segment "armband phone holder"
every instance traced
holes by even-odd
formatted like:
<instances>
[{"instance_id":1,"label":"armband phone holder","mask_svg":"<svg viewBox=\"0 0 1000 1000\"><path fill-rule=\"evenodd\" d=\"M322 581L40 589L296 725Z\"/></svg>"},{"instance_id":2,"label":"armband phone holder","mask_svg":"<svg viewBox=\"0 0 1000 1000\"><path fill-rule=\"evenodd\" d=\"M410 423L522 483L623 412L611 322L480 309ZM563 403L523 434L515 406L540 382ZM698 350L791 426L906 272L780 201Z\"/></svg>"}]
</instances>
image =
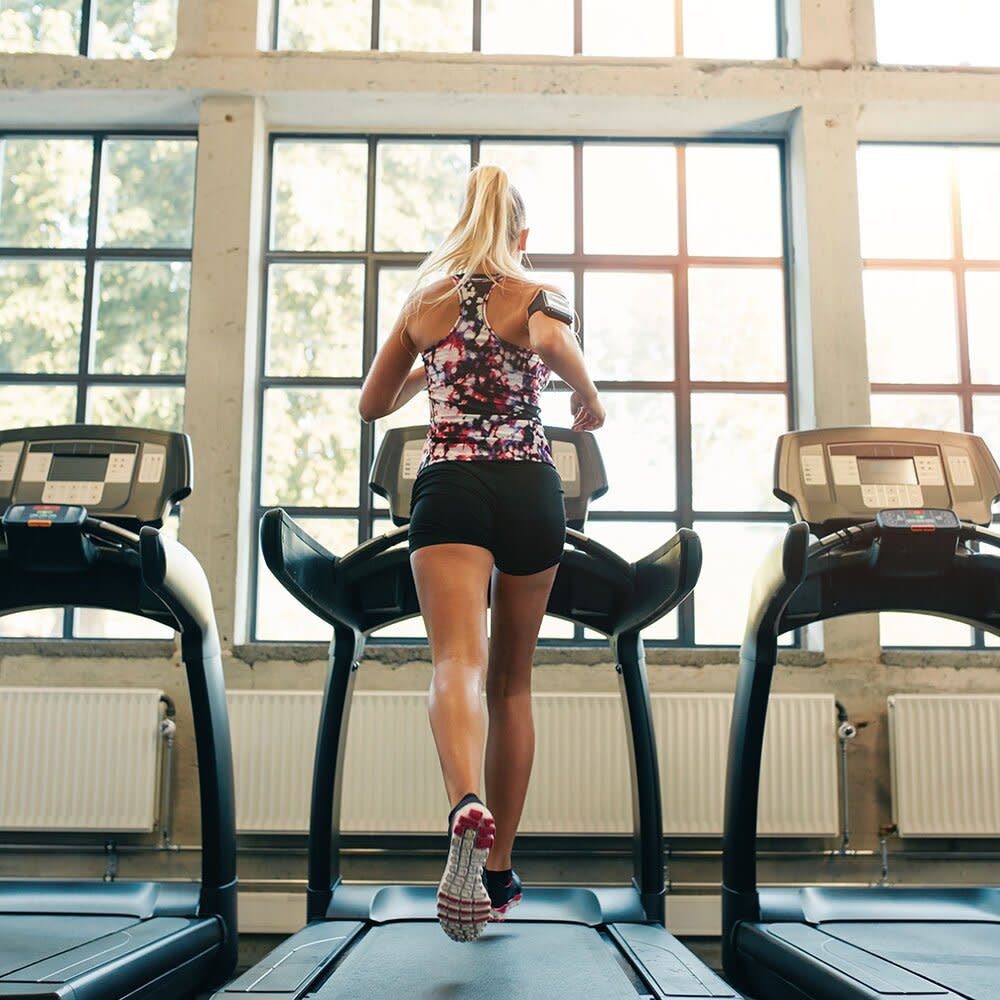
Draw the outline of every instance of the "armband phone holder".
<instances>
[{"instance_id":1,"label":"armband phone holder","mask_svg":"<svg viewBox=\"0 0 1000 1000\"><path fill-rule=\"evenodd\" d=\"M538 311L567 325L572 327L574 319L573 310L567 298L560 294L547 289L540 289L529 305L527 312L529 319L533 313Z\"/></svg>"}]
</instances>

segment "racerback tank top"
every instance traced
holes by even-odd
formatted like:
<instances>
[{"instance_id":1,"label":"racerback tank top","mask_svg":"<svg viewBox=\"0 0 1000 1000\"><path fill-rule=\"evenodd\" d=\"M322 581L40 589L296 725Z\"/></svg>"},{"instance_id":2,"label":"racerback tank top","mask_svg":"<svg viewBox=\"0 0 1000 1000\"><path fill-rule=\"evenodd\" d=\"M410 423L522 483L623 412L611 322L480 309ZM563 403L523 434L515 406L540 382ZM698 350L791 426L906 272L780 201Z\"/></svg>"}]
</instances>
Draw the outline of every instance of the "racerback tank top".
<instances>
[{"instance_id":1,"label":"racerback tank top","mask_svg":"<svg viewBox=\"0 0 1000 1000\"><path fill-rule=\"evenodd\" d=\"M540 418L539 396L552 377L548 368L535 352L501 340L490 327L486 318L486 302L495 282L485 276L455 277L460 303L459 317L446 337L422 353L430 403L430 425L420 467L439 461L532 461L554 464Z\"/></svg>"}]
</instances>

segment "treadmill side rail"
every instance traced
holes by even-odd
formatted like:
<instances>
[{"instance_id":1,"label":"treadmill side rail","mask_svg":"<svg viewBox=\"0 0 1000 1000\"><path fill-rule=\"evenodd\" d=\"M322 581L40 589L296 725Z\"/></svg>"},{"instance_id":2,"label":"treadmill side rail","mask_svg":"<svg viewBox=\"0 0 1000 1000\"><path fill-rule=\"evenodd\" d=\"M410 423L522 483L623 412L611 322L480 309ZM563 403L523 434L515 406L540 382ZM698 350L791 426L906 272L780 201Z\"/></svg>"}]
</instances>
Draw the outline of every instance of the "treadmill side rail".
<instances>
[{"instance_id":1,"label":"treadmill side rail","mask_svg":"<svg viewBox=\"0 0 1000 1000\"><path fill-rule=\"evenodd\" d=\"M285 1000L293 1000L307 991L326 966L336 959L354 940L364 927L360 921L322 921L311 924L285 941L261 961L213 996L212 1000L237 1000L241 996L260 1000L272 996L279 996Z\"/></svg>"}]
</instances>

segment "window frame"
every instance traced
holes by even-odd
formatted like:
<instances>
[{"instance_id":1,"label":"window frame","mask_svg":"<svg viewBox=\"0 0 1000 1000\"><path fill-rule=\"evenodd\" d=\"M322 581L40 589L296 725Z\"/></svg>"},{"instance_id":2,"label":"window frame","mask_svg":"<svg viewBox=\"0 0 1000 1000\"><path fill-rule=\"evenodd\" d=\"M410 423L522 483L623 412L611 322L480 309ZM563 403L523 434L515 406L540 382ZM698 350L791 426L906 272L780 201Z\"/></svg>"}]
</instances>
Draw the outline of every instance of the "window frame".
<instances>
[{"instance_id":1,"label":"window frame","mask_svg":"<svg viewBox=\"0 0 1000 1000\"><path fill-rule=\"evenodd\" d=\"M893 272L924 271L951 274L955 296L958 378L954 383L912 383L870 382L870 397L880 394L903 395L943 395L958 398L963 432L975 433L973 408L974 396L1000 396L1000 384L972 382L965 278L969 271L1000 272L1000 259L969 259L965 257L962 228L960 179L957 158L953 154L950 168L951 256L946 258L861 258L862 276L866 270ZM1000 142L903 141L871 140L858 143L858 150L866 146L914 148L945 148L955 153L964 148L990 148L1000 150ZM973 629L973 640L970 645L954 646L883 646L883 649L908 651L925 649L938 650L991 651L983 629Z\"/></svg>"},{"instance_id":2,"label":"window frame","mask_svg":"<svg viewBox=\"0 0 1000 1000\"><path fill-rule=\"evenodd\" d=\"M0 261L17 260L63 260L83 262L84 270L79 352L76 370L72 372L0 372L0 386L15 385L72 386L76 393L74 423L85 423L88 392L91 387L102 386L121 387L144 386L160 388L175 387L186 389L186 372L178 374L148 374L128 375L90 372L96 303L94 297L98 265L108 261L158 261L192 263L192 246L185 248L161 247L154 248L114 247L102 248L97 245L101 174L104 144L107 140L132 139L164 140L189 139L194 141L197 158L198 133L192 129L35 130L13 128L0 130L0 143L13 139L91 139L93 152L90 181L86 244L81 248L19 247L0 245ZM50 637L58 641L77 639L99 642L121 642L118 638L82 637L73 634L73 608L64 608L62 636ZM163 639L142 638L128 641L155 643ZM192 245L194 233L192 220Z\"/></svg>"},{"instance_id":3,"label":"window frame","mask_svg":"<svg viewBox=\"0 0 1000 1000\"><path fill-rule=\"evenodd\" d=\"M775 59L786 59L788 40L786 10L787 0L773 0L775 25ZM471 49L462 51L482 53L482 42L483 0L469 0L472 5L472 28ZM273 0L269 28L269 47L271 51L304 51L300 49L279 48L279 41L282 0ZM583 0L573 0L573 55L583 55ZM674 7L674 47L673 58L683 58L683 0L672 0ZM369 51L380 51L381 0L370 0L372 16ZM93 0L82 0L87 5ZM602 58L593 56L587 58Z\"/></svg>"},{"instance_id":4,"label":"window frame","mask_svg":"<svg viewBox=\"0 0 1000 1000\"><path fill-rule=\"evenodd\" d=\"M266 392L273 388L359 388L375 354L378 328L378 275L383 267L416 266L427 254L374 250L377 150L379 142L468 142L471 168L479 159L480 144L498 142L571 145L573 150L574 196L574 250L566 254L532 254L535 269L569 271L575 274L575 311L583 317L584 273L621 270L667 272L673 276L674 379L669 381L596 381L601 391L672 393L675 407L676 506L672 511L590 511L589 521L669 523L676 529L698 522L791 524L791 511L698 511L693 504L691 397L696 392L785 394L788 429L796 428L796 372L791 271L791 222L788 175L788 143L785 135L726 136L698 139L657 136L542 136L527 134L456 133L419 135L404 133L318 133L281 130L269 134L265 182L268 209L264 223L255 402L253 498L251 513L254 529L269 506L260 502L265 458L262 438ZM780 382L695 381L689 377L687 274L692 266L781 268L784 291L786 379ZM361 376L355 377L266 375L269 277L271 264L363 261L365 273ZM778 149L782 214L782 258L692 256L687 253L685 148L698 145L764 145ZM624 255L583 252L583 147L604 144L673 146L677 155L678 251L676 255ZM271 250L275 144L287 142L365 142L368 146L365 250L341 251L295 251ZM360 425L358 507L320 507L281 505L292 517L345 517L358 519L358 542L377 533L380 522L388 526L387 512L375 510L367 481L374 455L374 424ZM695 593L678 608L678 633L676 639L649 639L650 647L713 648L716 644L695 643ZM248 617L250 642L287 643L295 641L257 637L257 602L261 556L256 544L249 574ZM540 646L600 646L605 640L586 637L577 625L572 638L541 638ZM389 644L423 644L424 640L375 636L369 642ZM555 379L549 391L566 391L564 383ZM793 647L802 645L796 631ZM581 339L586 344L585 322Z\"/></svg>"}]
</instances>

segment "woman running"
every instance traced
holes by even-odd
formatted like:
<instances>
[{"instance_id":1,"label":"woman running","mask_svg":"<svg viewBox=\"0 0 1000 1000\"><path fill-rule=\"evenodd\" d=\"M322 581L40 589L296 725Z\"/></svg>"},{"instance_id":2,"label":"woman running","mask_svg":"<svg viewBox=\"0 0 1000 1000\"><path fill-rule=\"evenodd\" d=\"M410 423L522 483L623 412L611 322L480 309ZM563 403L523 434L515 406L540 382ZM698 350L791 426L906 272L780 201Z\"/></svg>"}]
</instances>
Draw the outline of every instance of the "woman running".
<instances>
[{"instance_id":1,"label":"woman running","mask_svg":"<svg viewBox=\"0 0 1000 1000\"><path fill-rule=\"evenodd\" d=\"M501 920L521 898L521 882L511 868L511 853L527 789L534 752L531 688L532 655L564 544L565 519L561 484L540 419L539 398L553 371L570 386L574 430L593 430L603 425L605 413L570 325L573 312L556 289L535 282L520 263L528 233L523 201L501 168L481 165L470 172L460 219L441 245L424 261L409 299L377 355L362 388L358 411L365 422L395 412L426 386L430 401L430 427L412 497L409 537L410 560L433 663L429 716L450 804L448 858L437 896L438 918L448 936L461 942L478 938L489 919ZM485 804L478 797L485 739ZM488 712L488 731L480 702L485 677ZM487 606L492 617L489 641L486 632Z\"/></svg>"}]
</instances>

